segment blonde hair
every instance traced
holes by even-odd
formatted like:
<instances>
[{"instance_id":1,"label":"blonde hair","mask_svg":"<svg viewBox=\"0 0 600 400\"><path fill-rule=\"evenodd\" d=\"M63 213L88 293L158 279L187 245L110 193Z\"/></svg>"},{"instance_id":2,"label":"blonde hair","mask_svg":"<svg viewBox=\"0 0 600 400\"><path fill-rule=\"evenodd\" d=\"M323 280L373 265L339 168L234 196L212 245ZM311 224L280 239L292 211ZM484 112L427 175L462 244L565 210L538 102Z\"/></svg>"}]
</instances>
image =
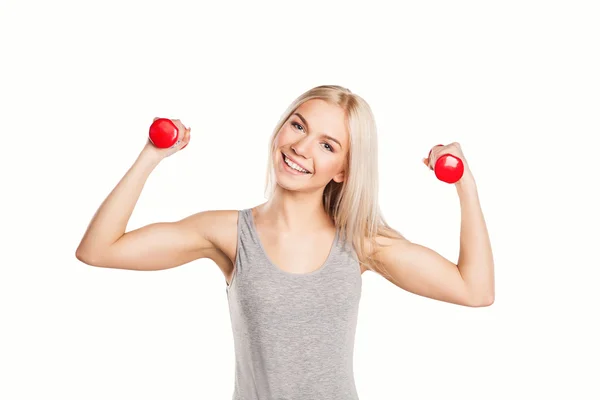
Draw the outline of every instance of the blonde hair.
<instances>
[{"instance_id":1,"label":"blonde hair","mask_svg":"<svg viewBox=\"0 0 600 400\"><path fill-rule=\"evenodd\" d=\"M366 101L346 88L335 85L322 85L310 89L295 99L284 112L272 133L270 140L265 195L267 199L272 197L276 184L274 172L273 157L277 134L293 112L304 103L312 99L320 99L342 108L345 112L350 144L347 160L345 178L340 184L331 179L323 191L323 204L326 211L340 231L340 237L347 243L352 243L359 261L369 269L388 277L387 271L372 258L373 251L368 251L365 238L373 250L379 247L374 238L379 235L391 238L404 238L401 234L389 226L383 218L378 202L378 165L376 124L370 107Z\"/></svg>"}]
</instances>

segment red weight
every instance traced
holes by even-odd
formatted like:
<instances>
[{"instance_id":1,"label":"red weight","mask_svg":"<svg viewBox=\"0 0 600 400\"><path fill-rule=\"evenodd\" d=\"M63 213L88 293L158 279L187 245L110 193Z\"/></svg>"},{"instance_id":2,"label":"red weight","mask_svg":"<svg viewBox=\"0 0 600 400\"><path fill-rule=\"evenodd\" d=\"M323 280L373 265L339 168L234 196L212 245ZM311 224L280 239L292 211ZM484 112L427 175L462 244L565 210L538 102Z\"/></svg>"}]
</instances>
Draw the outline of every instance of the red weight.
<instances>
[{"instance_id":1,"label":"red weight","mask_svg":"<svg viewBox=\"0 0 600 400\"><path fill-rule=\"evenodd\" d=\"M152 123L149 130L149 138L152 143L159 148L168 148L174 145L177 141L179 135L179 131L175 125L170 119L164 118L159 118Z\"/></svg>"},{"instance_id":2,"label":"red weight","mask_svg":"<svg viewBox=\"0 0 600 400\"><path fill-rule=\"evenodd\" d=\"M444 182L452 184L455 183L461 179L464 172L464 165L461 159L451 154L445 154L440 156L436 162L434 169L435 174L438 179Z\"/></svg>"}]
</instances>

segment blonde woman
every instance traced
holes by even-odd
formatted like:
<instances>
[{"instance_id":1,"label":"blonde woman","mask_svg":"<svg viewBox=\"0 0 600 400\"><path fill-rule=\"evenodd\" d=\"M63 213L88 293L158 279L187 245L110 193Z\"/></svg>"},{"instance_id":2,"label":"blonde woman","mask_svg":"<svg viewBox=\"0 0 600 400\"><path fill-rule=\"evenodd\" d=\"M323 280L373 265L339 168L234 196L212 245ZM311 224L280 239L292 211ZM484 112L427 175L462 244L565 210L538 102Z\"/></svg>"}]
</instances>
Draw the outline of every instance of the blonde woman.
<instances>
[{"instance_id":1,"label":"blonde woman","mask_svg":"<svg viewBox=\"0 0 600 400\"><path fill-rule=\"evenodd\" d=\"M236 357L234 399L252 400L275 399L299 400L314 399L342 400L358 399L353 376L353 348L363 272L372 270L399 287L421 296L471 307L489 306L494 300L493 264L490 245L473 178L459 145L436 146L424 163L432 166L440 155L450 153L462 159L466 167L463 176L456 184L461 201L462 220L459 264L455 264L430 249L411 242L386 224L378 207L378 173L376 125L369 106L361 97L340 86L324 85L308 90L289 106L276 126L269 143L266 202L249 209L204 211L175 222L154 223L129 232L125 229L146 180L161 160L188 144L190 132L179 120L174 120L184 139L172 149L158 149L148 142L133 165L96 212L76 252L77 259L92 266L140 270L154 270L172 268L200 258L211 258L223 272L230 309Z\"/></svg>"}]
</instances>

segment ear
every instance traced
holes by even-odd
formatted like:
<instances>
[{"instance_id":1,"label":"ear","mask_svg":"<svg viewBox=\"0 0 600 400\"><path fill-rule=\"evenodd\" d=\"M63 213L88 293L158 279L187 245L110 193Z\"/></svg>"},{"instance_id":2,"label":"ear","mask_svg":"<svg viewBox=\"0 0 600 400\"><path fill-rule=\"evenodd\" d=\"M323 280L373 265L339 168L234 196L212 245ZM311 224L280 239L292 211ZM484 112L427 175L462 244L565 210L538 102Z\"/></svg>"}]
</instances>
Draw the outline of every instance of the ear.
<instances>
[{"instance_id":1,"label":"ear","mask_svg":"<svg viewBox=\"0 0 600 400\"><path fill-rule=\"evenodd\" d=\"M345 170L342 171L333 177L333 180L338 183L340 183L344 181L345 177Z\"/></svg>"}]
</instances>

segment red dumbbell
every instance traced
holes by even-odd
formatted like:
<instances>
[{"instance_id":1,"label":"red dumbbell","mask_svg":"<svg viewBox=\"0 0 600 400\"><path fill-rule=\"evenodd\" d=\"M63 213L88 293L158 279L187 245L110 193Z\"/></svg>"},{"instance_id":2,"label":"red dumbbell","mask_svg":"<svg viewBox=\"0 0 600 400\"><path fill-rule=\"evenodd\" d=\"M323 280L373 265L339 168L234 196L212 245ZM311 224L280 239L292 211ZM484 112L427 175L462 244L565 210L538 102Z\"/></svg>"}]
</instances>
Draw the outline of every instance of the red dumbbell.
<instances>
[{"instance_id":1,"label":"red dumbbell","mask_svg":"<svg viewBox=\"0 0 600 400\"><path fill-rule=\"evenodd\" d=\"M437 178L442 181L448 183L452 184L458 182L462 178L464 171L464 165L461 159L451 154L442 154L437 160L434 167L434 171ZM433 147L429 153L428 157L428 161L429 161ZM444 146L440 144L436 146Z\"/></svg>"},{"instance_id":2,"label":"red dumbbell","mask_svg":"<svg viewBox=\"0 0 600 400\"><path fill-rule=\"evenodd\" d=\"M157 148L169 148L178 144L181 139L179 139L179 131L175 124L170 119L164 118L157 118L151 125L149 131L149 139ZM181 149L185 148L187 145L186 143Z\"/></svg>"}]
</instances>

